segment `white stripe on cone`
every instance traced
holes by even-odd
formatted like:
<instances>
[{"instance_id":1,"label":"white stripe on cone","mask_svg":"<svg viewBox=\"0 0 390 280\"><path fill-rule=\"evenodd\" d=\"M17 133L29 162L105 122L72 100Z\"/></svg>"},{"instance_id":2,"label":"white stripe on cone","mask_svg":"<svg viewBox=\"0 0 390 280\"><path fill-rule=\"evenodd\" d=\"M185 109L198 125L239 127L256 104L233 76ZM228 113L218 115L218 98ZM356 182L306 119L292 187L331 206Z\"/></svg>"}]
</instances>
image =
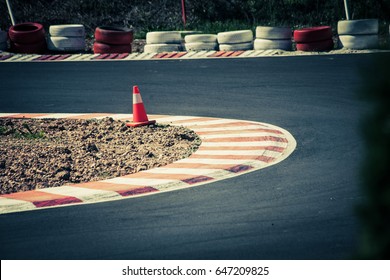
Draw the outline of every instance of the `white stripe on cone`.
<instances>
[{"instance_id":1,"label":"white stripe on cone","mask_svg":"<svg viewBox=\"0 0 390 280\"><path fill-rule=\"evenodd\" d=\"M133 104L138 104L143 103L142 98L140 94L133 94Z\"/></svg>"}]
</instances>

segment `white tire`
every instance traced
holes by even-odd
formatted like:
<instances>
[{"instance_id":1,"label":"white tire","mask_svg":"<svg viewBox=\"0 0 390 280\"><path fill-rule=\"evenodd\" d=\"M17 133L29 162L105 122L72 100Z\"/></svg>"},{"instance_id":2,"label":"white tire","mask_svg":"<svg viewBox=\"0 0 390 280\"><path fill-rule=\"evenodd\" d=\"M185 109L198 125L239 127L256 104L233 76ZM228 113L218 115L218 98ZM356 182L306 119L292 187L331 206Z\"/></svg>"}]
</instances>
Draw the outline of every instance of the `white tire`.
<instances>
[{"instance_id":1,"label":"white tire","mask_svg":"<svg viewBox=\"0 0 390 280\"><path fill-rule=\"evenodd\" d=\"M218 49L218 45L215 41L215 43L206 43L198 42L195 42L191 43L185 43L185 45L184 46L186 51L194 51L211 50L216 50Z\"/></svg>"},{"instance_id":2,"label":"white tire","mask_svg":"<svg viewBox=\"0 0 390 280\"><path fill-rule=\"evenodd\" d=\"M83 25L79 24L69 24L65 25L51 25L49 28L49 34L54 37L84 37L85 35L85 29Z\"/></svg>"},{"instance_id":3,"label":"white tire","mask_svg":"<svg viewBox=\"0 0 390 280\"><path fill-rule=\"evenodd\" d=\"M253 43L251 42L247 43L243 43L231 44L221 44L219 45L219 49L222 51L233 51L248 50L252 50L253 48Z\"/></svg>"},{"instance_id":4,"label":"white tire","mask_svg":"<svg viewBox=\"0 0 390 280\"><path fill-rule=\"evenodd\" d=\"M47 40L47 45L49 50L56 51L84 51L85 49L85 42L84 37L53 37L49 36Z\"/></svg>"},{"instance_id":5,"label":"white tire","mask_svg":"<svg viewBox=\"0 0 390 280\"><path fill-rule=\"evenodd\" d=\"M274 27L258 26L256 29L256 38L263 39L270 39L277 40L290 39L291 41L292 36L292 32L291 28L285 27Z\"/></svg>"},{"instance_id":6,"label":"white tire","mask_svg":"<svg viewBox=\"0 0 390 280\"><path fill-rule=\"evenodd\" d=\"M349 20L339 21L338 24L338 34L341 35L359 35L378 34L379 28L379 26L378 19L364 19L362 20Z\"/></svg>"},{"instance_id":7,"label":"white tire","mask_svg":"<svg viewBox=\"0 0 390 280\"><path fill-rule=\"evenodd\" d=\"M181 51L181 45L179 44L146 44L144 47L144 52L147 53L155 53L168 52L172 52Z\"/></svg>"},{"instance_id":8,"label":"white tire","mask_svg":"<svg viewBox=\"0 0 390 280\"><path fill-rule=\"evenodd\" d=\"M247 43L253 41L253 34L251 30L243 30L239 31L235 31L225 32L218 33L217 37L219 45L220 44L228 44Z\"/></svg>"},{"instance_id":9,"label":"white tire","mask_svg":"<svg viewBox=\"0 0 390 280\"><path fill-rule=\"evenodd\" d=\"M189 35L185 36L185 42L188 43L217 43L217 35L213 34L198 34L194 35Z\"/></svg>"},{"instance_id":10,"label":"white tire","mask_svg":"<svg viewBox=\"0 0 390 280\"><path fill-rule=\"evenodd\" d=\"M7 42L0 42L0 51L4 51L8 49L8 47Z\"/></svg>"},{"instance_id":11,"label":"white tire","mask_svg":"<svg viewBox=\"0 0 390 280\"><path fill-rule=\"evenodd\" d=\"M180 32L174 31L161 31L157 32L148 32L146 35L146 44L180 44L182 40Z\"/></svg>"},{"instance_id":12,"label":"white tire","mask_svg":"<svg viewBox=\"0 0 390 280\"><path fill-rule=\"evenodd\" d=\"M356 50L365 49L374 49L378 48L379 42L379 36L377 35L340 35L339 38L340 46L347 49L358 49Z\"/></svg>"},{"instance_id":13,"label":"white tire","mask_svg":"<svg viewBox=\"0 0 390 280\"><path fill-rule=\"evenodd\" d=\"M0 43L2 43L7 42L7 38L8 38L7 32L3 31L0 30Z\"/></svg>"},{"instance_id":14,"label":"white tire","mask_svg":"<svg viewBox=\"0 0 390 280\"><path fill-rule=\"evenodd\" d=\"M266 50L275 49L286 50L288 51L292 49L292 40L290 39L280 40L260 39L255 39L254 44L254 50Z\"/></svg>"}]
</instances>

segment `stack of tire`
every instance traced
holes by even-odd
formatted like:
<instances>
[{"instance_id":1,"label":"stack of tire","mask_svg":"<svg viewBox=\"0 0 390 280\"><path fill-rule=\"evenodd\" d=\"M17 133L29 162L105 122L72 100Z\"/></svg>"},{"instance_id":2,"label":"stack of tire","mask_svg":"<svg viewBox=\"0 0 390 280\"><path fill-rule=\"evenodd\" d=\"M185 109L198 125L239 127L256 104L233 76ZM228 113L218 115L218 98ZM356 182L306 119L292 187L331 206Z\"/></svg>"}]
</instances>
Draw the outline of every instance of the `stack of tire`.
<instances>
[{"instance_id":1,"label":"stack of tire","mask_svg":"<svg viewBox=\"0 0 390 280\"><path fill-rule=\"evenodd\" d=\"M95 41L93 46L93 50L95 54L112 53L132 53L133 32L130 28L103 26L105 27L97 27L95 30Z\"/></svg>"},{"instance_id":2,"label":"stack of tire","mask_svg":"<svg viewBox=\"0 0 390 280\"><path fill-rule=\"evenodd\" d=\"M378 19L363 19L361 20L344 20L338 22L338 30L340 47L350 49L373 49L378 48L379 42L378 34L379 30L379 24Z\"/></svg>"},{"instance_id":3,"label":"stack of tire","mask_svg":"<svg viewBox=\"0 0 390 280\"><path fill-rule=\"evenodd\" d=\"M8 49L7 39L8 37L7 32L3 31L0 28L0 51L4 51Z\"/></svg>"},{"instance_id":4,"label":"stack of tire","mask_svg":"<svg viewBox=\"0 0 390 280\"><path fill-rule=\"evenodd\" d=\"M331 26L319 26L317 27L313 27L300 29L294 31L294 40L296 43L296 47L298 51L316 51L314 52L328 51L332 50L334 46Z\"/></svg>"},{"instance_id":5,"label":"stack of tire","mask_svg":"<svg viewBox=\"0 0 390 280\"><path fill-rule=\"evenodd\" d=\"M254 50L258 50L279 49L288 51L292 49L292 32L291 28L287 27L274 27L258 26L256 29L256 38L254 42Z\"/></svg>"},{"instance_id":6,"label":"stack of tire","mask_svg":"<svg viewBox=\"0 0 390 280\"><path fill-rule=\"evenodd\" d=\"M232 51L249 50L253 49L253 32L250 30L238 30L240 31L236 31L222 32L217 34L217 38L219 45L219 49L222 51Z\"/></svg>"},{"instance_id":7,"label":"stack of tire","mask_svg":"<svg viewBox=\"0 0 390 280\"><path fill-rule=\"evenodd\" d=\"M202 51L209 50L209 51L218 49L217 35L213 34L197 34L193 35L189 35L185 36L185 42L184 47L186 51Z\"/></svg>"},{"instance_id":8,"label":"stack of tire","mask_svg":"<svg viewBox=\"0 0 390 280\"><path fill-rule=\"evenodd\" d=\"M44 53L46 50L46 44L45 31L42 25L38 23L29 22L13 25L9 30L8 35L9 35L11 51L17 53L40 54Z\"/></svg>"},{"instance_id":9,"label":"stack of tire","mask_svg":"<svg viewBox=\"0 0 390 280\"><path fill-rule=\"evenodd\" d=\"M182 51L182 38L180 32L174 31L158 31L156 32L148 32L146 35L146 44L144 47L144 53L152 53L171 52Z\"/></svg>"},{"instance_id":10,"label":"stack of tire","mask_svg":"<svg viewBox=\"0 0 390 280\"><path fill-rule=\"evenodd\" d=\"M83 25L77 24L67 24L65 25L51 25L49 28L49 35L47 39L48 49L52 51L59 52L72 52L85 51L85 29Z\"/></svg>"}]
</instances>

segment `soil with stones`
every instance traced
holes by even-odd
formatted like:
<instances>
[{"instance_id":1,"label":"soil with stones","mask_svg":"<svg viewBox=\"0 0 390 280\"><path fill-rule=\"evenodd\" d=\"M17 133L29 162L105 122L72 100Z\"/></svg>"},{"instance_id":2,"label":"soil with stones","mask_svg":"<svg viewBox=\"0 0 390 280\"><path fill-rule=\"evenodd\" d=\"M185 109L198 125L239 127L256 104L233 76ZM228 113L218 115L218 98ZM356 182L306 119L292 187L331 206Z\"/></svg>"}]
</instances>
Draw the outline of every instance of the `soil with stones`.
<instances>
[{"instance_id":1,"label":"soil with stones","mask_svg":"<svg viewBox=\"0 0 390 280\"><path fill-rule=\"evenodd\" d=\"M199 147L201 141L194 132L183 127L155 125L133 128L126 127L125 122L113 120L111 117L100 120L39 119L0 119L0 193L3 194L44 188L105 179L125 175L152 168L166 165L177 160L187 157Z\"/></svg>"}]
</instances>

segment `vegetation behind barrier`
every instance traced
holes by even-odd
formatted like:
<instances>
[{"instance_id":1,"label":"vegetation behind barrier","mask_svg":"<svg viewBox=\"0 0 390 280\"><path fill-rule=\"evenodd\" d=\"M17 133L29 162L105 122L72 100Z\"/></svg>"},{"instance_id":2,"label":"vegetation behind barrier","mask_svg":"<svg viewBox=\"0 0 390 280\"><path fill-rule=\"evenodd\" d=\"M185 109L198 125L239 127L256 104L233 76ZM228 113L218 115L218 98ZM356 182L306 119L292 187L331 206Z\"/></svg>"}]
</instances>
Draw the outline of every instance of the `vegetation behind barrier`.
<instances>
[{"instance_id":1,"label":"vegetation behind barrier","mask_svg":"<svg viewBox=\"0 0 390 280\"><path fill-rule=\"evenodd\" d=\"M181 0L152 0L148 1L142 0L9 0L13 9L15 21L19 23L30 21L42 23L46 26L53 24L80 23L85 25L89 35L97 26L108 25L130 26L134 28L137 38L143 38L146 32L154 30L184 30L181 18ZM244 28L253 28L257 25L289 26L294 28L311 25L331 25L335 28L338 20L345 19L343 0L330 0L324 1L314 0L186 0L187 22L186 30L199 30L213 33ZM381 22L381 33L388 33L388 26L390 22L390 0L349 0L351 19L370 18L379 18ZM0 1L0 27L6 30L11 24L5 1Z\"/></svg>"}]
</instances>

